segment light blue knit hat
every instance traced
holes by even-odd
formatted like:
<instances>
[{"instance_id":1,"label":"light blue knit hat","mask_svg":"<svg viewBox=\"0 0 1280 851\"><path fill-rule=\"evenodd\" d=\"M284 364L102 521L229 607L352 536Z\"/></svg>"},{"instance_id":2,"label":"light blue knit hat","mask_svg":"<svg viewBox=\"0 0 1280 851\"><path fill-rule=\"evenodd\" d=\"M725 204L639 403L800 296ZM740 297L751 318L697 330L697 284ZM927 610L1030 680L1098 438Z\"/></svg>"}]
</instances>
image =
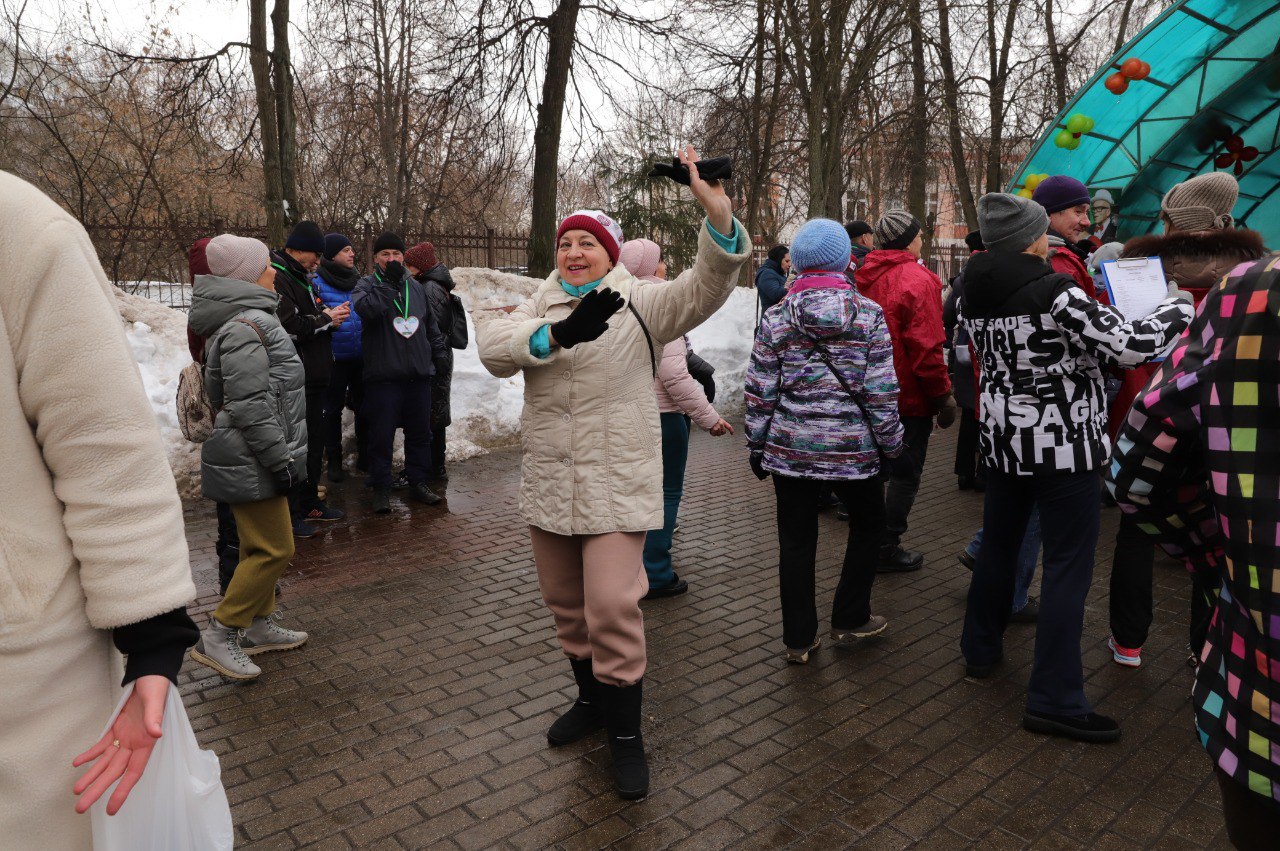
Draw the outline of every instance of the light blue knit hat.
<instances>
[{"instance_id":1,"label":"light blue knit hat","mask_svg":"<svg viewBox=\"0 0 1280 851\"><path fill-rule=\"evenodd\" d=\"M793 267L799 272L819 271L842 272L849 266L851 247L850 239L843 225L831 219L820 218L807 221L799 230L791 243L790 250Z\"/></svg>"}]
</instances>

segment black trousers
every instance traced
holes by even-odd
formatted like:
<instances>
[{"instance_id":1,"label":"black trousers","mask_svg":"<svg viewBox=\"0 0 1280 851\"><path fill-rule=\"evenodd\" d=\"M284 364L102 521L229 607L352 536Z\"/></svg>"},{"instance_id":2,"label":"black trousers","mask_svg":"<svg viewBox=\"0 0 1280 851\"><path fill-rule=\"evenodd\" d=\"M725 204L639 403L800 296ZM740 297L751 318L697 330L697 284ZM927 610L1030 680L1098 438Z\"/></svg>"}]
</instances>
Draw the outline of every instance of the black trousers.
<instances>
[{"instance_id":1,"label":"black trousers","mask_svg":"<svg viewBox=\"0 0 1280 851\"><path fill-rule=\"evenodd\" d=\"M439 426L432 429L432 443L431 450L432 476L437 477L445 473L446 451L446 436L447 426Z\"/></svg>"},{"instance_id":2,"label":"black trousers","mask_svg":"<svg viewBox=\"0 0 1280 851\"><path fill-rule=\"evenodd\" d=\"M343 412L349 403L355 413L355 429L357 444L357 455L362 458L367 450L367 419L362 409L363 385L362 377L363 361L359 360L335 361L324 401L324 442L326 451L330 453L340 453L342 444L342 424Z\"/></svg>"},{"instance_id":3,"label":"black trousers","mask_svg":"<svg viewBox=\"0 0 1280 851\"><path fill-rule=\"evenodd\" d=\"M1280 834L1280 808L1274 800L1252 791L1243 783L1232 778L1216 766L1215 771L1221 790L1223 802L1223 812L1230 842L1240 851L1271 851L1277 847L1277 838Z\"/></svg>"},{"instance_id":4,"label":"black trousers","mask_svg":"<svg viewBox=\"0 0 1280 851\"><path fill-rule=\"evenodd\" d=\"M1109 586L1110 592L1109 610L1111 631L1116 643L1126 648L1140 649L1146 641L1153 618L1153 588L1154 540L1140 529L1135 514L1122 514L1116 539Z\"/></svg>"},{"instance_id":5,"label":"black trousers","mask_svg":"<svg viewBox=\"0 0 1280 851\"><path fill-rule=\"evenodd\" d=\"M225 594L240 558L239 539L235 519L229 503L216 502L217 534L215 548L219 562L219 578L220 594Z\"/></svg>"},{"instance_id":6,"label":"black trousers","mask_svg":"<svg viewBox=\"0 0 1280 851\"><path fill-rule=\"evenodd\" d=\"M957 477L974 479L979 471L978 447L979 427L974 410L961 408L959 416L954 472Z\"/></svg>"},{"instance_id":7,"label":"black trousers","mask_svg":"<svg viewBox=\"0 0 1280 851\"><path fill-rule=\"evenodd\" d=\"M916 473L910 477L889 476L884 499L885 524L884 547L897 547L908 526L908 517L918 492L927 451L928 441L933 429L933 418L909 416L900 418L904 428L905 451L916 460Z\"/></svg>"},{"instance_id":8,"label":"black trousers","mask_svg":"<svg viewBox=\"0 0 1280 851\"><path fill-rule=\"evenodd\" d=\"M970 586L961 643L964 659L973 664L991 664L1003 655L1003 637L1011 615L1018 554L1032 507L1039 506L1043 549L1042 591L1026 708L1055 714L1082 715L1092 711L1084 693L1080 646L1086 597L1092 580L1094 553L1100 527L1099 472L1018 476L989 470L984 507L984 534Z\"/></svg>"},{"instance_id":9,"label":"black trousers","mask_svg":"<svg viewBox=\"0 0 1280 851\"><path fill-rule=\"evenodd\" d=\"M323 467L324 453L324 407L326 392L326 387L308 387L306 391L306 422L308 434L308 442L306 464L307 481L300 483L293 488L290 497L290 507L295 521L302 515L323 504L318 497L317 487Z\"/></svg>"},{"instance_id":10,"label":"black trousers","mask_svg":"<svg viewBox=\"0 0 1280 851\"><path fill-rule=\"evenodd\" d=\"M432 431L430 422L431 402L431 380L426 379L418 381L392 382L365 382L364 405L369 427L369 483L375 489L391 488L391 468L394 438L397 428L402 428L404 433L405 473L411 485L428 482L431 472Z\"/></svg>"},{"instance_id":11,"label":"black trousers","mask_svg":"<svg viewBox=\"0 0 1280 851\"><path fill-rule=\"evenodd\" d=\"M876 571L884 517L882 484L879 479L836 481L811 480L774 475L779 546L779 572L784 642L789 649L810 648L817 634L818 624L815 597L815 574L818 531L818 500L823 491L833 490L850 514L845 555L832 609L831 624L833 629L847 629L863 626L871 617L870 597Z\"/></svg>"}]
</instances>

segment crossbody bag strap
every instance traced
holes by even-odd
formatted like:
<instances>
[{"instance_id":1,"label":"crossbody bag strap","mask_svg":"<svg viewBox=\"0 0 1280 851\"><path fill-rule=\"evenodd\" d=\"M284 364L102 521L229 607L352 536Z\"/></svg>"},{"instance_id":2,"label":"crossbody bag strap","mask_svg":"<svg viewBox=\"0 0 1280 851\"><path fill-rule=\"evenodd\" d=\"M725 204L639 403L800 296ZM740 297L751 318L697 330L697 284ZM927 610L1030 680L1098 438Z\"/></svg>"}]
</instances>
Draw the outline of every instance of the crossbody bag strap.
<instances>
[{"instance_id":1,"label":"crossbody bag strap","mask_svg":"<svg viewBox=\"0 0 1280 851\"><path fill-rule=\"evenodd\" d=\"M651 364L651 368L653 376L656 380L656 359L655 350L651 336L646 324L630 300L628 300L627 307L639 323L644 334L648 348Z\"/></svg>"},{"instance_id":2,"label":"crossbody bag strap","mask_svg":"<svg viewBox=\"0 0 1280 851\"><path fill-rule=\"evenodd\" d=\"M829 354L821 343L815 341L810 357L815 353L819 357L859 409L868 428L868 432L878 452L883 451L872 424L870 415L859 393L855 392L845 378L830 360Z\"/></svg>"}]
</instances>

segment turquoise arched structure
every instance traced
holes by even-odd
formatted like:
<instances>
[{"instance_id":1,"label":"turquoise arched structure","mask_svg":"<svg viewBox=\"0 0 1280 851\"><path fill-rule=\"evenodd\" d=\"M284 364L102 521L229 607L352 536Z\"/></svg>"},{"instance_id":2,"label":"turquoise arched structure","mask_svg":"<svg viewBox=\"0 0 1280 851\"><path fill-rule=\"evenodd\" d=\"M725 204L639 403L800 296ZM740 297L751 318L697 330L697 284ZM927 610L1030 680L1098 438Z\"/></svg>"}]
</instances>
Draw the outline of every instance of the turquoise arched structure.
<instances>
[{"instance_id":1,"label":"turquoise arched structure","mask_svg":"<svg viewBox=\"0 0 1280 851\"><path fill-rule=\"evenodd\" d=\"M1280 248L1280 3L1269 0L1180 0L1159 16L1096 73L1041 136L1009 184L1008 191L1020 191L1031 174L1069 174L1093 189L1107 188L1116 200L1120 239L1159 230L1159 199L1173 184L1216 169L1237 173L1242 194L1234 212L1238 223L1261 232L1270 248ZM1123 95L1110 92L1105 82L1129 58L1141 59L1152 66L1148 79L1130 82ZM1094 129L1080 136L1078 149L1058 148L1054 139L1076 112L1094 119ZM1228 145L1258 149L1253 159L1218 167L1214 160L1229 152Z\"/></svg>"}]
</instances>

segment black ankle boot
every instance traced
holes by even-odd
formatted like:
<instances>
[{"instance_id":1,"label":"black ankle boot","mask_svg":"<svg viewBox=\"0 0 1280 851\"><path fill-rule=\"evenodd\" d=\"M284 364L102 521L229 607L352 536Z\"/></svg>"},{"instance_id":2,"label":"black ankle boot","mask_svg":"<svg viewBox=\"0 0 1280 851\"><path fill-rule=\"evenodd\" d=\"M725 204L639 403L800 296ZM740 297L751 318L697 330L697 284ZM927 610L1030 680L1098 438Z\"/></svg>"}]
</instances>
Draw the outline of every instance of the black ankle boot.
<instances>
[{"instance_id":1,"label":"black ankle boot","mask_svg":"<svg viewBox=\"0 0 1280 851\"><path fill-rule=\"evenodd\" d=\"M601 684L597 687L602 700L616 786L619 796L625 800L637 800L645 797L649 789L649 772L646 760L641 732L642 680L633 686L621 687Z\"/></svg>"},{"instance_id":2,"label":"black ankle boot","mask_svg":"<svg viewBox=\"0 0 1280 851\"><path fill-rule=\"evenodd\" d=\"M597 691L600 685L594 677L592 670L592 662L590 658L583 660L570 660L574 677L578 687L578 698L570 709L553 723L546 735L550 746L560 746L575 742L604 726L604 716Z\"/></svg>"},{"instance_id":3,"label":"black ankle boot","mask_svg":"<svg viewBox=\"0 0 1280 851\"><path fill-rule=\"evenodd\" d=\"M330 481L336 483L342 482L345 478L342 455L341 451L327 450L327 475Z\"/></svg>"}]
</instances>

